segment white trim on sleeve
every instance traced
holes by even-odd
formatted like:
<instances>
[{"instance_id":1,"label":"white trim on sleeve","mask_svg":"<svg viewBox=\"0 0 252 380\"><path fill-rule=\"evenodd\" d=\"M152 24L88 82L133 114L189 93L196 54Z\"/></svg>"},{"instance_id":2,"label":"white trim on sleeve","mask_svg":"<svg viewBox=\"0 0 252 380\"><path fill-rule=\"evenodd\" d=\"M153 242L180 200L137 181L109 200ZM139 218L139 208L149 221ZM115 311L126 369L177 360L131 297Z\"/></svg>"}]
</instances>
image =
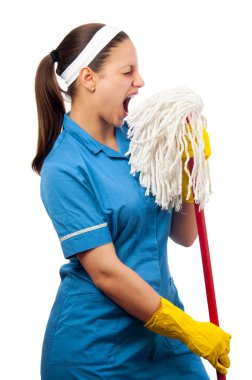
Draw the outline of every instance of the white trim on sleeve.
<instances>
[{"instance_id":1,"label":"white trim on sleeve","mask_svg":"<svg viewBox=\"0 0 252 380\"><path fill-rule=\"evenodd\" d=\"M77 235L91 231L97 229L107 226L107 223L104 223L97 225L80 230L69 234L64 236L59 239L60 241L61 242L70 238Z\"/></svg>"}]
</instances>

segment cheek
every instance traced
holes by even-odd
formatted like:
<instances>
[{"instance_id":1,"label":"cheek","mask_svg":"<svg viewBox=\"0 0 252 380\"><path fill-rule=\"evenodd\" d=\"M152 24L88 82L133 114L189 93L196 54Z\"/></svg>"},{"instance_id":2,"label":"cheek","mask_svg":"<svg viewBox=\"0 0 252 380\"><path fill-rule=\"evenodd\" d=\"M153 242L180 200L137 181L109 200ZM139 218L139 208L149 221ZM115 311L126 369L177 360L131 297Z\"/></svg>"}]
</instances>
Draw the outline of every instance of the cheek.
<instances>
[{"instance_id":1,"label":"cheek","mask_svg":"<svg viewBox=\"0 0 252 380\"><path fill-rule=\"evenodd\" d=\"M98 87L99 93L99 95L97 95L96 104L97 107L104 112L113 111L113 109L117 110L124 105L123 104L124 99L129 91L130 86L129 81L130 80L123 78L119 78L121 79L114 80L110 82L107 81L105 85L105 82L99 89Z\"/></svg>"}]
</instances>

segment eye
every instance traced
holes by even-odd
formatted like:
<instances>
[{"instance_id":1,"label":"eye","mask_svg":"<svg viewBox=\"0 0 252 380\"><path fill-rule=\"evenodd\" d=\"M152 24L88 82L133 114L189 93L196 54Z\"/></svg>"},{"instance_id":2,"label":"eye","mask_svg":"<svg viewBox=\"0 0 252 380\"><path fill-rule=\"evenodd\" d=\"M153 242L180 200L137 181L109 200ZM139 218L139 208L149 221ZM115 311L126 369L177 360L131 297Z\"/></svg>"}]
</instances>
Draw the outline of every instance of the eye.
<instances>
[{"instance_id":1,"label":"eye","mask_svg":"<svg viewBox=\"0 0 252 380\"><path fill-rule=\"evenodd\" d=\"M123 73L126 75L131 74L131 72L126 72L128 73Z\"/></svg>"}]
</instances>

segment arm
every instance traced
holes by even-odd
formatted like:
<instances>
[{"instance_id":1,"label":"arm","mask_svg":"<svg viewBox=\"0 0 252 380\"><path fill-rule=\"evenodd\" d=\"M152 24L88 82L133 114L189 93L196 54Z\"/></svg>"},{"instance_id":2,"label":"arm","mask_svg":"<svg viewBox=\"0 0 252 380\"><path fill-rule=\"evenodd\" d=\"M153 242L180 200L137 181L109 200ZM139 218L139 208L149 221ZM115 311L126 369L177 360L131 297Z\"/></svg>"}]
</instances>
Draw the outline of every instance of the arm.
<instances>
[{"instance_id":1,"label":"arm","mask_svg":"<svg viewBox=\"0 0 252 380\"><path fill-rule=\"evenodd\" d=\"M113 243L109 243L77 254L79 260L94 282L97 287L129 313L142 321L146 322L161 305L160 300L160 295L146 282L135 272L121 262L116 254ZM183 204L182 212L186 214L174 213L172 220L170 236L176 243L186 246L190 246L197 237L197 229L194 211L194 204Z\"/></svg>"},{"instance_id":2,"label":"arm","mask_svg":"<svg viewBox=\"0 0 252 380\"><path fill-rule=\"evenodd\" d=\"M113 243L109 243L77 254L78 259L90 276L97 287L101 290L109 297L129 313L135 317L145 322L147 322L156 310L161 307L160 295L146 282L135 272L121 262L116 254Z\"/></svg>"},{"instance_id":3,"label":"arm","mask_svg":"<svg viewBox=\"0 0 252 380\"><path fill-rule=\"evenodd\" d=\"M123 264L118 258L115 251L113 243L109 243L77 254L79 260L91 277L96 285L100 289L124 309L137 318L146 322L143 326L156 333L172 338L178 339L185 343L193 352L209 360L212 365L222 374L227 374L227 369L230 365L230 361L228 356L230 336L217 326L211 323L204 323L195 321L183 311L164 298L159 296L159 294L131 269Z\"/></svg>"},{"instance_id":4,"label":"arm","mask_svg":"<svg viewBox=\"0 0 252 380\"><path fill-rule=\"evenodd\" d=\"M187 247L191 246L194 242L198 235L197 226L194 208L194 203L182 203L182 210L179 212L174 212L172 219L170 232L169 237L176 243L183 246Z\"/></svg>"}]
</instances>

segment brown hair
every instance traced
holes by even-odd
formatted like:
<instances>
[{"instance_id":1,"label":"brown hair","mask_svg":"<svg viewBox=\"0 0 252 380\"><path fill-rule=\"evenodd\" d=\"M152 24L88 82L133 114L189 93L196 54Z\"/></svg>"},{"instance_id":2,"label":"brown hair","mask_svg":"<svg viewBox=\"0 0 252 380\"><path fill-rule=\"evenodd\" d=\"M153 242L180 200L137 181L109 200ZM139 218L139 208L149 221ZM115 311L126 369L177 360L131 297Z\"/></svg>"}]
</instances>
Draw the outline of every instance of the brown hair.
<instances>
[{"instance_id":1,"label":"brown hair","mask_svg":"<svg viewBox=\"0 0 252 380\"><path fill-rule=\"evenodd\" d=\"M38 119L38 132L37 151L31 165L34 171L40 174L44 160L52 148L57 138L61 131L64 113L66 112L62 92L73 100L76 95L76 80L65 91L60 87L55 74L54 63L50 54L48 54L41 61L37 69L35 80L35 91ZM71 63L81 52L98 30L106 24L98 23L89 23L78 27L69 32L55 50L58 58L56 73L60 76ZM121 43L125 39L130 38L127 34L121 31L104 47L88 66L96 73L101 72L107 60L111 54L111 50Z\"/></svg>"}]
</instances>

